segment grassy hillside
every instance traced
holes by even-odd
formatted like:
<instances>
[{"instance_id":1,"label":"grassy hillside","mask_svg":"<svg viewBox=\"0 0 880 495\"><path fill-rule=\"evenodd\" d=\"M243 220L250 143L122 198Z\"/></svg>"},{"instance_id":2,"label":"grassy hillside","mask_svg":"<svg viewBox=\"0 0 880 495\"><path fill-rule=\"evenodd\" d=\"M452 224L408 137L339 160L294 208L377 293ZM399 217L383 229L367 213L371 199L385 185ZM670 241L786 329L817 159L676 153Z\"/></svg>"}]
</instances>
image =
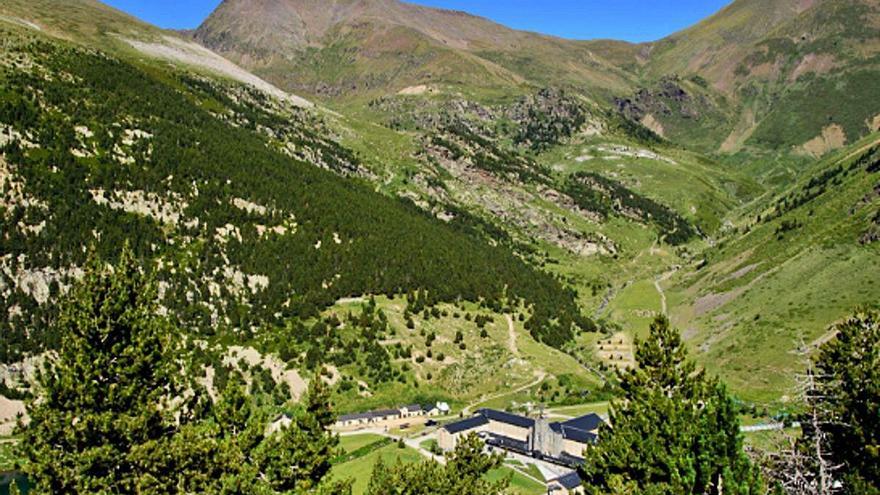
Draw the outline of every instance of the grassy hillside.
<instances>
[{"instance_id":1,"label":"grassy hillside","mask_svg":"<svg viewBox=\"0 0 880 495\"><path fill-rule=\"evenodd\" d=\"M793 186L739 220L736 227L714 247L704 251L705 258L678 273L670 282L674 321L681 326L706 366L722 375L744 397L756 400L767 400L792 394L793 375L809 352L827 339L826 328L859 305L876 303L880 259L876 240L880 173L878 143L876 134L816 164Z\"/></svg>"},{"instance_id":2,"label":"grassy hillside","mask_svg":"<svg viewBox=\"0 0 880 495\"><path fill-rule=\"evenodd\" d=\"M530 328L540 328L542 338L559 344L569 337L573 325L586 325L568 292L557 280L533 269L503 249L429 217L410 204L380 195L359 181L342 179L337 173L358 168L356 156L326 138L329 132L313 114L242 86L122 58L52 40L29 28L6 27L2 101L4 188L14 195L3 205L4 307L14 316L5 321L4 360L51 343L52 303L77 273L91 245L103 256L112 258L125 238L144 259L151 259L163 289L163 305L186 326L203 333L249 334L262 328L313 315L339 298L372 293L398 294L418 289L428 290L430 303L460 299L499 306L528 300Z\"/></svg>"}]
</instances>

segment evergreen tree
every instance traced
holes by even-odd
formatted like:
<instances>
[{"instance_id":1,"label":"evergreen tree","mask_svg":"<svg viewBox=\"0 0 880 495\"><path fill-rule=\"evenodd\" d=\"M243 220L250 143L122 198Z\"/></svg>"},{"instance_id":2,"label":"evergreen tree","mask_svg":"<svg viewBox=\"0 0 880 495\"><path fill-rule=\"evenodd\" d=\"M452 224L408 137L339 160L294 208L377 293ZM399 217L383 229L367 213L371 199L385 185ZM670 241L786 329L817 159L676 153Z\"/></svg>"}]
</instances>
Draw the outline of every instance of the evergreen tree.
<instances>
[{"instance_id":1,"label":"evergreen tree","mask_svg":"<svg viewBox=\"0 0 880 495\"><path fill-rule=\"evenodd\" d=\"M709 377L687 359L687 352L678 332L670 328L666 317L659 317L652 323L648 339L636 344L637 367L622 373L620 386L624 397L613 405L611 416L612 427L602 427L597 445L586 450L586 462L580 471L589 494L625 493L652 494L748 494L763 493L759 476L743 452L735 407L725 388L717 379Z\"/></svg>"},{"instance_id":2,"label":"evergreen tree","mask_svg":"<svg viewBox=\"0 0 880 495\"><path fill-rule=\"evenodd\" d=\"M39 376L40 398L29 401L30 424L23 431L22 449L27 461L25 471L41 493L140 493L146 486L154 486L164 474L156 471L152 456L178 429L179 419L184 423L189 413L170 400L182 394L184 387L174 353L181 348L168 321L157 316L153 283L140 274L132 251L126 247L115 270L102 267L93 257L82 283L75 287L62 309L57 325L62 336L57 358L49 360Z\"/></svg>"},{"instance_id":3,"label":"evergreen tree","mask_svg":"<svg viewBox=\"0 0 880 495\"><path fill-rule=\"evenodd\" d=\"M815 361L819 393L813 399L820 416L819 420L827 440L827 449L831 464L839 467L838 478L842 480L845 492L853 495L874 494L880 493L880 311L865 311L855 315L835 327L837 337L823 345ZM813 429L805 428L802 445L809 445L816 433Z\"/></svg>"},{"instance_id":4,"label":"evergreen tree","mask_svg":"<svg viewBox=\"0 0 880 495\"><path fill-rule=\"evenodd\" d=\"M131 249L124 248L120 263L112 270L91 260L83 282L74 288L62 311L58 325L62 339L57 357L51 358L39 377L39 398L27 403L31 421L23 430L22 452L27 461L25 471L39 493L55 494L68 493L158 494L189 493L284 495L318 494L335 495L350 493L349 485L324 483L338 439L325 431L334 421L327 388L317 373L290 426L277 434L268 433L269 414L249 395L239 374L231 374L216 403L212 403L203 387L186 378L185 370L193 371L187 350L175 336L181 334L156 312L154 289L150 279L140 274Z\"/></svg>"},{"instance_id":5,"label":"evergreen tree","mask_svg":"<svg viewBox=\"0 0 880 495\"><path fill-rule=\"evenodd\" d=\"M449 456L445 466L431 460L415 464L397 464L388 468L381 460L376 464L366 495L417 495L462 494L497 495L504 494L509 484L509 478L492 483L483 479L488 472L501 466L503 459L499 456L490 456L483 453L484 443L475 435L471 434L461 439L455 449Z\"/></svg>"},{"instance_id":6,"label":"evergreen tree","mask_svg":"<svg viewBox=\"0 0 880 495\"><path fill-rule=\"evenodd\" d=\"M282 429L278 434L270 436L264 441L255 455L255 459L258 465L259 478L267 484L271 493L330 493L337 494L350 493L350 486L346 483L329 483L323 482L331 467L331 460L334 456L339 442L337 437L326 430L336 421L330 402L330 392L322 379L320 369L312 379L303 404L293 415L290 426Z\"/></svg>"}]
</instances>

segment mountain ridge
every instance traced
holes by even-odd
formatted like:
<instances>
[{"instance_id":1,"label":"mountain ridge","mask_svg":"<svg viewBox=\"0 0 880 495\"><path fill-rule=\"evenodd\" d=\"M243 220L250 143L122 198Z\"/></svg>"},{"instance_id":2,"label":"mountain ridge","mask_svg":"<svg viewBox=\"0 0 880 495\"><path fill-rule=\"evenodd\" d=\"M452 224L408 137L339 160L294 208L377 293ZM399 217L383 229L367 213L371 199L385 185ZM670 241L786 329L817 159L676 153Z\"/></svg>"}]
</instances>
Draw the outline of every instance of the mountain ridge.
<instances>
[{"instance_id":1,"label":"mountain ridge","mask_svg":"<svg viewBox=\"0 0 880 495\"><path fill-rule=\"evenodd\" d=\"M811 340L850 306L869 299L872 288L849 259L872 263L877 250L872 174L832 155L836 146L851 146L862 126L855 104L872 111L870 64L856 56L853 67L820 77L808 71L788 82L806 49L834 45L790 44L781 38L745 55L741 79L755 84L755 122L736 155L719 156L717 146L741 116L742 105L698 73L669 73L651 64L649 46L609 41L572 42L492 27L502 34L447 35L468 45L451 46L431 31L443 26L410 21L408 7L395 14L412 25L355 15L387 2L339 1L298 48L278 45L276 55L245 47L217 26L203 31L231 44L228 56L287 91L306 88L333 112L300 108L264 89L243 85L181 57L155 56L143 47L174 49L178 36L82 2L8 0L0 12L24 21L0 27L25 41L13 43L3 73L9 91L0 92L3 184L59 208L92 212L102 225L68 229L29 200L13 200L3 252L27 255L23 262L8 256L2 276L12 348L22 344L22 327L47 324L45 307L60 294L50 280L65 282L82 262L74 247L98 241L109 258L125 227L137 234L136 252L159 264L174 309L221 346L234 342L279 355L295 369L332 358L344 379L338 391L348 408L419 395L418 385L442 383L456 400L496 389L478 383L480 374L497 373L515 356L498 343L507 342L506 313L530 359L515 365L520 378L540 368L559 376L570 371L596 392L611 370L631 361L625 342L643 334L653 316L666 312L680 324L702 363L721 373L745 399L775 402L788 383L753 381L741 372L750 366L794 368L795 336ZM771 292L814 297L802 285L807 271L824 266L821 283L846 293L824 305L764 305ZM224 9L258 7L262 13L241 25L266 44L265 13L295 5L319 9L317 2L301 0L226 1ZM829 85L823 99L808 93L836 78L853 85L846 100ZM824 162L795 151L827 126L833 128L811 148ZM89 103L78 108L58 95L72 90ZM299 16L273 19L290 28L303 20ZM848 104L838 116L819 104ZM351 297L365 305L363 317L343 316L359 308ZM760 161L761 153L779 153L777 163ZM769 75L752 71L763 65L780 68ZM535 390L517 397L529 402L541 394ZM678 41L667 53L693 48ZM473 388L459 394L463 374ZM171 180L194 175L206 183ZM89 84L72 85L66 72ZM53 173L52 159L67 164ZM476 27L487 21L464 15ZM828 228L813 229L815 217Z\"/></svg>"}]
</instances>

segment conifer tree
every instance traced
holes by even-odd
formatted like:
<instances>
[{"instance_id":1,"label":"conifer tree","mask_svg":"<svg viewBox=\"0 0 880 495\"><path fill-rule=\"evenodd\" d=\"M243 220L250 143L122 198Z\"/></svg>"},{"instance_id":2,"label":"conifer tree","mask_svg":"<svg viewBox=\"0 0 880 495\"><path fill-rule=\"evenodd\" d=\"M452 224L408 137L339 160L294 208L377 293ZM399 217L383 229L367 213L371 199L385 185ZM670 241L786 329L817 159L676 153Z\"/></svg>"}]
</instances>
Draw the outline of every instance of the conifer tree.
<instances>
[{"instance_id":1,"label":"conifer tree","mask_svg":"<svg viewBox=\"0 0 880 495\"><path fill-rule=\"evenodd\" d=\"M818 392L809 397L820 416L817 420L820 424L830 458L829 463L838 469L844 492L850 494L880 494L880 311L861 311L835 327L836 337L824 345L815 359L817 386ZM814 428L805 428L801 446L809 446L819 432Z\"/></svg>"},{"instance_id":2,"label":"conifer tree","mask_svg":"<svg viewBox=\"0 0 880 495\"><path fill-rule=\"evenodd\" d=\"M61 335L61 345L56 358L50 358L39 376L39 398L28 402L30 424L23 432L22 449L27 461L25 471L41 493L137 493L147 486L153 486L162 473L153 471L155 464L151 458L178 428L178 416L187 414L170 400L180 396L184 388L173 354L180 346L167 320L157 316L153 283L139 273L137 261L127 246L114 270L102 266L92 258L83 282L75 287L63 307L57 324Z\"/></svg>"},{"instance_id":3,"label":"conifer tree","mask_svg":"<svg viewBox=\"0 0 880 495\"><path fill-rule=\"evenodd\" d=\"M461 439L455 449L449 456L445 466L433 461L426 461L415 464L397 464L388 468L381 460L375 466L366 495L422 495L455 494L500 495L506 492L510 480L504 479L494 482L483 479L488 472L501 466L503 459L498 456L491 456L483 453L484 443L475 435L471 434Z\"/></svg>"},{"instance_id":4,"label":"conifer tree","mask_svg":"<svg viewBox=\"0 0 880 495\"><path fill-rule=\"evenodd\" d=\"M348 483L328 483L324 481L331 468L331 460L335 454L339 441L336 435L330 434L327 430L335 421L330 401L330 393L318 370L311 380L308 391L300 408L294 412L289 426L281 430L278 434L268 437L255 455L261 479L269 486L273 493L326 493L341 494L351 492Z\"/></svg>"},{"instance_id":5,"label":"conifer tree","mask_svg":"<svg viewBox=\"0 0 880 495\"><path fill-rule=\"evenodd\" d=\"M191 493L282 495L342 495L350 493L349 485L324 483L338 439L325 430L334 420L327 388L317 374L290 426L277 435L268 432L269 414L248 394L241 376L232 373L216 403L211 403L203 387L186 377L188 353L176 336L181 334L156 312L155 293L150 279L139 273L137 261L126 246L119 264L112 269L90 260L84 281L75 287L63 307L58 325L62 339L58 355L50 359L39 377L38 398L27 403L31 421L23 430L22 452L27 461L25 471L39 493L55 494L70 493L156 494Z\"/></svg>"},{"instance_id":6,"label":"conifer tree","mask_svg":"<svg viewBox=\"0 0 880 495\"><path fill-rule=\"evenodd\" d=\"M716 379L708 376L687 359L687 351L677 331L671 329L666 317L659 317L652 323L647 341L636 343L636 367L621 374L622 399L613 404L610 427L602 427L597 445L587 449L585 462L581 470L587 492L591 494L622 493L657 494L761 494L762 484L757 473L743 452L735 407L724 386Z\"/></svg>"}]
</instances>

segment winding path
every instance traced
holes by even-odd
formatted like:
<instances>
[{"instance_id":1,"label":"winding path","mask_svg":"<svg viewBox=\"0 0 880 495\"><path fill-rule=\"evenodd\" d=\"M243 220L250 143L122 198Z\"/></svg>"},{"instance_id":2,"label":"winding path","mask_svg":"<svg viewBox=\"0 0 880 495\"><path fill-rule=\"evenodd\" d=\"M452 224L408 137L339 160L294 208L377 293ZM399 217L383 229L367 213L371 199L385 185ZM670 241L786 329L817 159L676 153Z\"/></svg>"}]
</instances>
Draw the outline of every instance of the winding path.
<instances>
[{"instance_id":1,"label":"winding path","mask_svg":"<svg viewBox=\"0 0 880 495\"><path fill-rule=\"evenodd\" d=\"M667 298L664 290L660 284L673 276L679 269L679 267L673 267L673 268L659 276L654 278L654 285L661 298L661 306L663 315L668 315L668 309Z\"/></svg>"},{"instance_id":2,"label":"winding path","mask_svg":"<svg viewBox=\"0 0 880 495\"><path fill-rule=\"evenodd\" d=\"M663 315L668 315L667 301L666 297L665 292L661 286L659 277L654 279L654 285L661 298L661 311Z\"/></svg>"},{"instance_id":3,"label":"winding path","mask_svg":"<svg viewBox=\"0 0 880 495\"><path fill-rule=\"evenodd\" d=\"M509 341L508 342L508 346L510 351L513 355L518 357L519 353L517 345L516 334L513 319L510 314L505 314L506 320L507 320Z\"/></svg>"},{"instance_id":4,"label":"winding path","mask_svg":"<svg viewBox=\"0 0 880 495\"><path fill-rule=\"evenodd\" d=\"M547 374L544 370L535 370L535 380L514 389L493 394L483 398L466 406L462 411L464 416L469 416L472 410L476 409L480 405L495 399L509 395L512 395L539 384L546 378Z\"/></svg>"}]
</instances>

